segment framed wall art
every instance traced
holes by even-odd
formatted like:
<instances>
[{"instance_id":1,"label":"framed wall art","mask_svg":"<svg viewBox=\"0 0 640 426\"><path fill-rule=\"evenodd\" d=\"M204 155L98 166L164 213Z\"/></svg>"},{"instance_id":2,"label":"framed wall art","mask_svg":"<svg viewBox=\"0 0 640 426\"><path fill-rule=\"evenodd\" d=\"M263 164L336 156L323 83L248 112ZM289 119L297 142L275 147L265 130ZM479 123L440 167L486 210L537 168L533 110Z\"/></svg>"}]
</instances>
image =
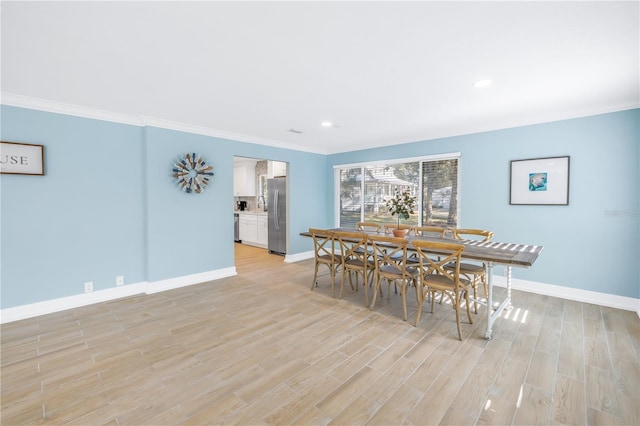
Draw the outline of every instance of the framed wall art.
<instances>
[{"instance_id":1,"label":"framed wall art","mask_svg":"<svg viewBox=\"0 0 640 426\"><path fill-rule=\"evenodd\" d=\"M174 178L181 189L188 193L196 193L198 194L204 190L214 175L212 166L208 164L201 156L194 153L188 153L183 157L178 158L172 169Z\"/></svg>"},{"instance_id":2,"label":"framed wall art","mask_svg":"<svg viewBox=\"0 0 640 426\"><path fill-rule=\"evenodd\" d=\"M44 146L40 145L1 141L0 144L0 173L5 174L38 175L44 175Z\"/></svg>"},{"instance_id":3,"label":"framed wall art","mask_svg":"<svg viewBox=\"0 0 640 426\"><path fill-rule=\"evenodd\" d=\"M509 204L514 205L569 205L569 169L570 157L565 155L560 157L553 157L517 160L510 160L510 199Z\"/></svg>"}]
</instances>

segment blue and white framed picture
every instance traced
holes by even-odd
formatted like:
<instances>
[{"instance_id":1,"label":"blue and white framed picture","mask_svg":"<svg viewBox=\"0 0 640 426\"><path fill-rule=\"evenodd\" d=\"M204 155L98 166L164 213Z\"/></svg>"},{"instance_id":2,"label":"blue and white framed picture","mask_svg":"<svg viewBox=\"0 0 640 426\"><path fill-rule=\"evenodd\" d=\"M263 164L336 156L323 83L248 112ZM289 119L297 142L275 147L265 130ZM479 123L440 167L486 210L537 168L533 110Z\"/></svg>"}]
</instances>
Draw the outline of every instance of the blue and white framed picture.
<instances>
[{"instance_id":1,"label":"blue and white framed picture","mask_svg":"<svg viewBox=\"0 0 640 426\"><path fill-rule=\"evenodd\" d=\"M552 157L517 160L510 160L510 199L509 204L514 205L569 205L569 155L559 157Z\"/></svg>"}]
</instances>

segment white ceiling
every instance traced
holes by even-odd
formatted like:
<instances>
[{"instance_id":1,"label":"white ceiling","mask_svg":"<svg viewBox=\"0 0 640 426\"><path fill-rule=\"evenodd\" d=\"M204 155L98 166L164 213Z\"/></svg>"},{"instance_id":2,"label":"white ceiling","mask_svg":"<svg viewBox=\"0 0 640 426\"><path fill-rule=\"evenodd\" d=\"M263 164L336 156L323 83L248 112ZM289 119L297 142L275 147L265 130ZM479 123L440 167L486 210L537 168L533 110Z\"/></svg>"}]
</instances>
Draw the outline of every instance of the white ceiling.
<instances>
[{"instance_id":1,"label":"white ceiling","mask_svg":"<svg viewBox=\"0 0 640 426\"><path fill-rule=\"evenodd\" d=\"M60 108L81 114L117 113L126 122L125 117L254 142L322 153L332 153L477 132L640 107L639 1L503 2L363 2L14 2L2 1L2 103ZM491 79L494 84L481 90L471 85L479 79ZM331 120L337 127L321 127L323 120Z\"/></svg>"}]
</instances>

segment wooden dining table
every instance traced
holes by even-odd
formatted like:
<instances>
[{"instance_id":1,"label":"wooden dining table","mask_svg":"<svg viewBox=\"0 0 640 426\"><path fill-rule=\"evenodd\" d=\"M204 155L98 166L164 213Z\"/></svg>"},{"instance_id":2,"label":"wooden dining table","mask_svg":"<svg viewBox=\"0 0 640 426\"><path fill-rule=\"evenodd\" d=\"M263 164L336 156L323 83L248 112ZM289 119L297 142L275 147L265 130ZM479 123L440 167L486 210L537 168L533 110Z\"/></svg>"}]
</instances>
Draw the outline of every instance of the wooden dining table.
<instances>
[{"instance_id":1,"label":"wooden dining table","mask_svg":"<svg viewBox=\"0 0 640 426\"><path fill-rule=\"evenodd\" d=\"M531 267L543 251L543 246L537 245L488 241L484 242L476 240L456 239L444 237L408 235L404 237L409 241L409 250L413 248L411 243L416 240L444 242L453 242L464 245L463 258L483 262L486 267L487 284L488 292L486 301L480 300L474 300L488 309L486 328L484 335L485 339L490 340L493 335L493 325L505 309L512 309L511 300L511 268L515 266L526 268ZM506 296L494 307L494 289L493 268L497 265L505 266L506 278ZM334 228L328 230L334 232L338 231L359 232L371 235L382 235L382 232L360 231L349 228ZM299 235L310 237L310 232L303 232Z\"/></svg>"}]
</instances>

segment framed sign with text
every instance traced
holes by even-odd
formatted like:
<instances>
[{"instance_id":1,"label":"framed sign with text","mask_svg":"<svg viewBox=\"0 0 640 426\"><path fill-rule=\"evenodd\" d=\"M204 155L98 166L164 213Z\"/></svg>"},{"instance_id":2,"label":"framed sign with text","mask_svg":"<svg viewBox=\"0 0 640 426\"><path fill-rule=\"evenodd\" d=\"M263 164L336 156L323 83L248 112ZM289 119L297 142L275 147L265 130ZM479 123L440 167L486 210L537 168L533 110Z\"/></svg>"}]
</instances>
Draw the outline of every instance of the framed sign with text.
<instances>
[{"instance_id":1,"label":"framed sign with text","mask_svg":"<svg viewBox=\"0 0 640 426\"><path fill-rule=\"evenodd\" d=\"M0 173L5 174L40 175L44 175L44 146L42 145L7 142L2 141L0 144Z\"/></svg>"}]
</instances>

